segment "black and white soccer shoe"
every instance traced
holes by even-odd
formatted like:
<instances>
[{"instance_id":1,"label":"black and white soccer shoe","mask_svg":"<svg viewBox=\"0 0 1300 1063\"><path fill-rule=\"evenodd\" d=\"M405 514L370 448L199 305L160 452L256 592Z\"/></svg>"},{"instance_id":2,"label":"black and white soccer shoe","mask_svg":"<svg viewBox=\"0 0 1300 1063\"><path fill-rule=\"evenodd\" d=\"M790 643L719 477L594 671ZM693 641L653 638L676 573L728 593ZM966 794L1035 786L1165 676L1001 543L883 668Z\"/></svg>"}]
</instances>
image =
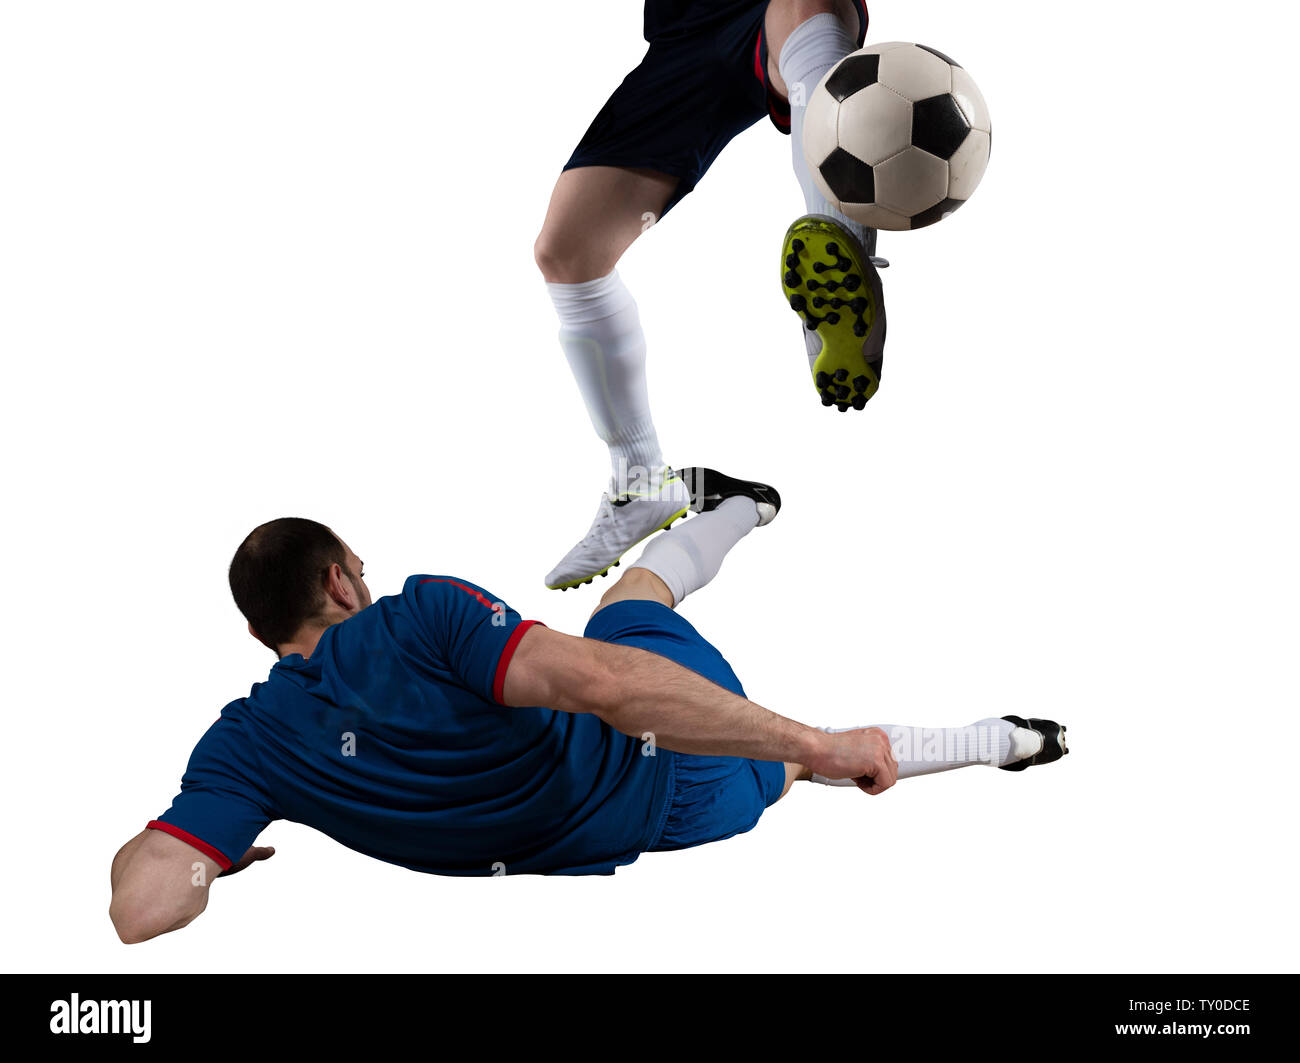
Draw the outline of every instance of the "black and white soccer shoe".
<instances>
[{"instance_id":1,"label":"black and white soccer shoe","mask_svg":"<svg viewBox=\"0 0 1300 1063\"><path fill-rule=\"evenodd\" d=\"M1009 764L1001 765L1002 770L1019 771L1031 766L1036 766L1056 761L1069 752L1065 738L1066 727L1053 721L1031 718L1027 720L1021 717L1008 715L1002 718L1018 727L1036 733L1042 740L1041 749L1035 754Z\"/></svg>"},{"instance_id":2,"label":"black and white soccer shoe","mask_svg":"<svg viewBox=\"0 0 1300 1063\"><path fill-rule=\"evenodd\" d=\"M745 497L754 501L759 517L759 528L774 520L781 506L780 496L776 489L767 484L730 477L715 470L701 467L690 467L674 470L688 488L691 499L690 510L699 513L712 511L726 499L733 497Z\"/></svg>"}]
</instances>

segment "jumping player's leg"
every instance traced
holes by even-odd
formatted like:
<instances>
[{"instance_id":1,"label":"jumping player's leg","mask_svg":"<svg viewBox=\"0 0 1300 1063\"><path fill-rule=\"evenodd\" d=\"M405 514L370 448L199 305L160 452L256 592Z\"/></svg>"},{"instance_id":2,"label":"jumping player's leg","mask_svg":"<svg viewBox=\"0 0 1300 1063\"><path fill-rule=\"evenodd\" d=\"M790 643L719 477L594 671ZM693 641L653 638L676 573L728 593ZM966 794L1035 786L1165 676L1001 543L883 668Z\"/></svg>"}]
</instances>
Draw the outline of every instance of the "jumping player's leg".
<instances>
[{"instance_id":1,"label":"jumping player's leg","mask_svg":"<svg viewBox=\"0 0 1300 1063\"><path fill-rule=\"evenodd\" d=\"M562 171L552 192L543 226L534 245L535 260L546 283L569 284L587 282L609 274L638 236L648 228L647 222L659 217L680 181L676 176L644 168L586 165Z\"/></svg>"},{"instance_id":2,"label":"jumping player's leg","mask_svg":"<svg viewBox=\"0 0 1300 1063\"><path fill-rule=\"evenodd\" d=\"M807 214L790 225L782 245L782 276L789 305L804 321L803 335L813 381L823 405L862 410L879 388L886 328L883 291L877 269L885 260L874 258L877 233L849 219L825 198L804 157L802 139L806 103L819 81L843 57L858 48L866 30L866 11L860 0L770 0L765 17L768 89L789 112L793 168L803 194Z\"/></svg>"},{"instance_id":3,"label":"jumping player's leg","mask_svg":"<svg viewBox=\"0 0 1300 1063\"><path fill-rule=\"evenodd\" d=\"M670 5L648 12L645 25L649 47L641 61L612 92L565 163L535 253L561 321L561 341L598 434L610 449L613 482L586 536L556 565L545 581L549 587L565 590L608 572L627 549L684 513L683 486L666 473L647 399L644 340L635 303L615 271L620 257L642 231L659 222L695 187L730 139L768 114L765 79L754 57L766 10L765 0L745 3ZM688 261L695 262L690 230L679 235Z\"/></svg>"},{"instance_id":4,"label":"jumping player's leg","mask_svg":"<svg viewBox=\"0 0 1300 1063\"><path fill-rule=\"evenodd\" d=\"M607 571L630 546L685 514L686 489L667 473L650 408L646 375L646 346L635 301L614 269L621 256L653 219L659 217L676 190L679 178L650 169L587 165L565 170L557 181L540 235L535 244L535 257L560 320L560 342L596 432L610 450L611 484L587 536L567 553L545 579L549 588L568 589Z\"/></svg>"}]
</instances>

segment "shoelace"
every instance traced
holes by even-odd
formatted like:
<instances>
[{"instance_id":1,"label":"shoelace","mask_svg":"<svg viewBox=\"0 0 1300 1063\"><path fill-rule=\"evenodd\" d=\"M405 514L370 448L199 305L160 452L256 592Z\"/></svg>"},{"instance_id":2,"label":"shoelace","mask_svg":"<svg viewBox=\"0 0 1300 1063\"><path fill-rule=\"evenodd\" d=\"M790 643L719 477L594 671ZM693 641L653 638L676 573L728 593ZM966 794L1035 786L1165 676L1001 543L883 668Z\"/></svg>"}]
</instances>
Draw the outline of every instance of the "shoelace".
<instances>
[{"instance_id":1,"label":"shoelace","mask_svg":"<svg viewBox=\"0 0 1300 1063\"><path fill-rule=\"evenodd\" d=\"M604 492L593 524L581 543L587 544L595 540L598 534L602 533L607 525L613 522L615 515L612 500L608 492Z\"/></svg>"}]
</instances>

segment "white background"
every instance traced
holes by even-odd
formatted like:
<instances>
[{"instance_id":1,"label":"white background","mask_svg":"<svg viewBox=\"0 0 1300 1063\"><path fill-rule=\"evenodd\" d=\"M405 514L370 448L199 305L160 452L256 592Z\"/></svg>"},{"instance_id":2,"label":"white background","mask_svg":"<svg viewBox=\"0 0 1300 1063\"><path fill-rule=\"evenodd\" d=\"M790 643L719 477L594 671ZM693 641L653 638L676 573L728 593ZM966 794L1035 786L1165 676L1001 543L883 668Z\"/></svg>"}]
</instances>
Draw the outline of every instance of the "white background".
<instances>
[{"instance_id":1,"label":"white background","mask_svg":"<svg viewBox=\"0 0 1300 1063\"><path fill-rule=\"evenodd\" d=\"M941 226L881 237L890 325L883 390L862 415L823 410L808 383L798 324L778 296L778 240L800 208L787 141L764 120L736 139L694 193L634 247L619 269L638 299L650 347L652 396L667 459L770 480L786 500L779 521L749 537L684 614L721 648L758 702L814 724L959 723L1016 712L1068 722L1073 752L1062 764L1017 774L976 768L901 784L882 797L801 785L748 835L683 853L647 855L612 878L447 880L380 864L291 823L264 832L277 857L213 888L208 911L185 931L128 949L106 919L112 853L170 802L192 745L225 703L265 676L272 658L246 635L224 580L230 554L254 524L291 513L327 521L363 556L374 593L393 593L411 571L462 574L552 627L580 632L600 586L559 596L541 578L589 523L607 468L555 339L556 323L530 251L557 172L601 103L643 52L639 3L44 2L27 0L0 16L0 326L5 378L3 966L20 971L481 970L1245 971L1295 968L1296 454L1293 34L1275 5L875 2L870 40L923 40L966 64L987 95L997 136L991 166L973 203Z\"/></svg>"}]
</instances>

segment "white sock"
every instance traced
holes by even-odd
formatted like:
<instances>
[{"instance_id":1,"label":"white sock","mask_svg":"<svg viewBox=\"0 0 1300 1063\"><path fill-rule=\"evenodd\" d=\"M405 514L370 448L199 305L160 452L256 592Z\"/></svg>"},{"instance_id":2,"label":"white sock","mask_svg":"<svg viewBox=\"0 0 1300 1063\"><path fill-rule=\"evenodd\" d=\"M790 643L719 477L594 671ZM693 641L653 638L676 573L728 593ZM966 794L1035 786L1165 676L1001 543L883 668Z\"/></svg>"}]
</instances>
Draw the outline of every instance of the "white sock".
<instances>
[{"instance_id":1,"label":"white sock","mask_svg":"<svg viewBox=\"0 0 1300 1063\"><path fill-rule=\"evenodd\" d=\"M789 91L790 100L793 167L804 196L807 212L830 215L857 237L869 254L874 253L874 235L872 231L846 217L825 199L813 178L803 152L803 127L807 102L819 81L836 62L857 49L856 38L833 13L822 13L805 20L787 38L778 60L778 70ZM821 350L821 338L816 332L804 329L804 337L811 367Z\"/></svg>"},{"instance_id":2,"label":"white sock","mask_svg":"<svg viewBox=\"0 0 1300 1063\"><path fill-rule=\"evenodd\" d=\"M857 49L855 37L833 13L822 13L805 20L788 37L779 55L778 70L787 87L790 99L792 153L794 170L803 192L808 213L830 214L845 224L866 244L866 228L846 218L826 200L813 178L803 152L803 126L807 103L817 85L829 70L845 56Z\"/></svg>"},{"instance_id":3,"label":"white sock","mask_svg":"<svg viewBox=\"0 0 1300 1063\"><path fill-rule=\"evenodd\" d=\"M649 407L645 367L646 345L634 299L613 270L604 277L574 284L546 283L561 323L559 340L581 392L595 430L609 448L615 485L624 484L639 468L655 474L664 464Z\"/></svg>"},{"instance_id":4,"label":"white sock","mask_svg":"<svg viewBox=\"0 0 1300 1063\"><path fill-rule=\"evenodd\" d=\"M652 539L636 562L630 567L647 569L661 578L672 593L675 607L690 593L701 588L715 577L727 552L756 526L759 518L756 504L746 496L725 499L715 510L693 517L680 526Z\"/></svg>"},{"instance_id":5,"label":"white sock","mask_svg":"<svg viewBox=\"0 0 1300 1063\"><path fill-rule=\"evenodd\" d=\"M1016 726L1008 720L987 718L965 727L949 728L927 728L896 725L863 725L881 727L889 737L898 765L898 779L910 778L977 764L999 766L1029 757L1041 750L1042 740L1037 732ZM833 780L814 774L811 781L832 785L853 785L851 780ZM861 728L822 728L828 733L838 733Z\"/></svg>"}]
</instances>

